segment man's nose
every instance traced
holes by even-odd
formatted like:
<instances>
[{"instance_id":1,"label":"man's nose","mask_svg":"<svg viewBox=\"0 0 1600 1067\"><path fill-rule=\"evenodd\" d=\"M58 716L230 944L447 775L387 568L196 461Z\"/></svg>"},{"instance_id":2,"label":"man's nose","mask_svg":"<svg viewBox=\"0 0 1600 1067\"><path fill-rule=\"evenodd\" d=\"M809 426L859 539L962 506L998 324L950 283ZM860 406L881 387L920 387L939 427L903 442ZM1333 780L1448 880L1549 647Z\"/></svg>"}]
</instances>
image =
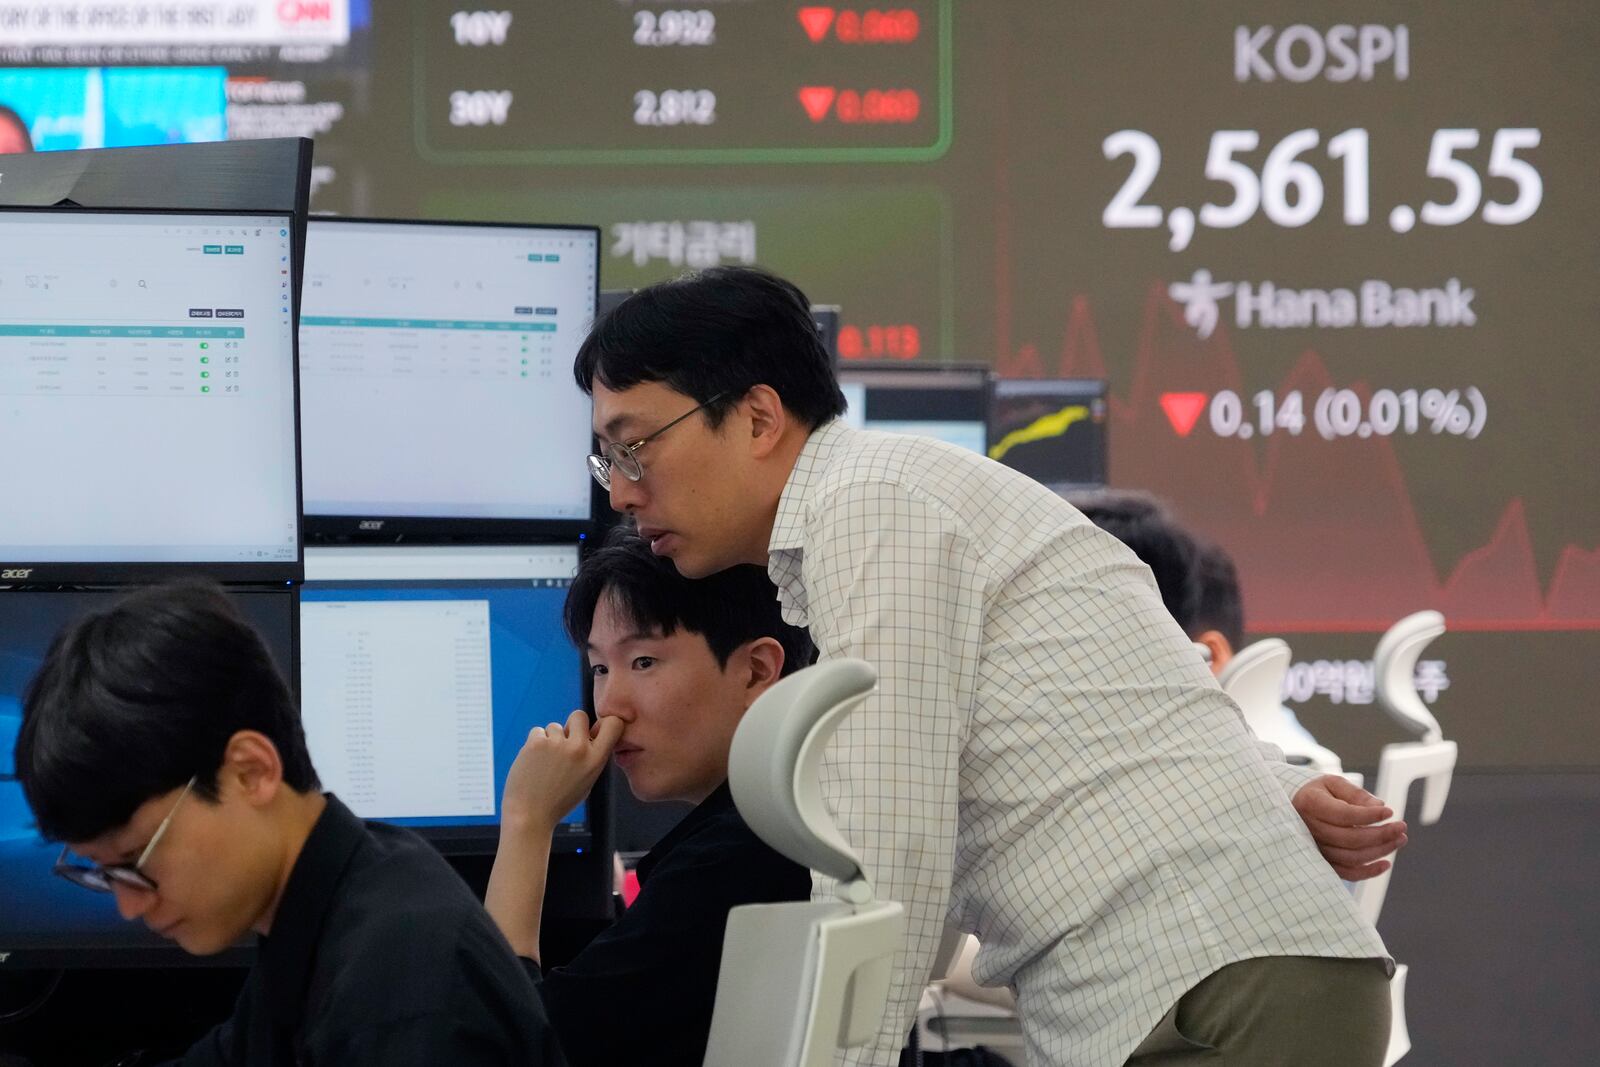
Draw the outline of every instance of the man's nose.
<instances>
[{"instance_id":1,"label":"man's nose","mask_svg":"<svg viewBox=\"0 0 1600 1067\"><path fill-rule=\"evenodd\" d=\"M138 888L119 881L112 880L111 885L119 913L124 920L132 921L147 913L156 900L156 892Z\"/></svg>"},{"instance_id":2,"label":"man's nose","mask_svg":"<svg viewBox=\"0 0 1600 1067\"><path fill-rule=\"evenodd\" d=\"M631 723L635 717L635 709L629 688L625 682L621 683L608 678L606 684L596 692L596 714L600 717L616 717L627 723Z\"/></svg>"},{"instance_id":3,"label":"man's nose","mask_svg":"<svg viewBox=\"0 0 1600 1067\"><path fill-rule=\"evenodd\" d=\"M610 504L615 512L624 513L642 507L646 495L642 483L628 478L619 471L613 469L609 491Z\"/></svg>"}]
</instances>

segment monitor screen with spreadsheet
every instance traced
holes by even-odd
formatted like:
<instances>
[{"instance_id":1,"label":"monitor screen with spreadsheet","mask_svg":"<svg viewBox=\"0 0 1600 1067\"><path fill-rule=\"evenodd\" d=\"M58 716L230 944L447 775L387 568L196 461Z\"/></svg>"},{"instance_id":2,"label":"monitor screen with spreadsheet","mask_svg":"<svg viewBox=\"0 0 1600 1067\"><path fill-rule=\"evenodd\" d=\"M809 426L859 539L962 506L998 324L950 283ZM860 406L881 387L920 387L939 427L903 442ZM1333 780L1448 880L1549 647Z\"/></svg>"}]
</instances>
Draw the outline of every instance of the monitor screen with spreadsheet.
<instances>
[{"instance_id":1,"label":"monitor screen with spreadsheet","mask_svg":"<svg viewBox=\"0 0 1600 1067\"><path fill-rule=\"evenodd\" d=\"M300 561L292 233L289 216L0 209L0 456L6 457L5 504L0 510L0 565L10 576L41 581L89 568L103 580L119 570L199 565L220 578L297 578Z\"/></svg>"},{"instance_id":2,"label":"monitor screen with spreadsheet","mask_svg":"<svg viewBox=\"0 0 1600 1067\"><path fill-rule=\"evenodd\" d=\"M445 530L484 530L486 523L582 524L591 518L591 496L585 458L591 447L590 402L573 381L572 361L597 312L599 233L589 227L459 224L315 218L308 225L306 277L301 325L305 507L313 533L337 537L379 528L386 536L432 524Z\"/></svg>"},{"instance_id":3,"label":"monitor screen with spreadsheet","mask_svg":"<svg viewBox=\"0 0 1600 1067\"><path fill-rule=\"evenodd\" d=\"M579 560L575 544L527 547L469 546L426 548L363 546L308 549L300 617L300 691L308 744L323 784L362 816L426 829L437 841L494 834L507 773L531 727L565 719L584 703L580 658L562 627L562 608ZM570 848L587 846L588 816L582 805L563 822L557 845Z\"/></svg>"}]
</instances>

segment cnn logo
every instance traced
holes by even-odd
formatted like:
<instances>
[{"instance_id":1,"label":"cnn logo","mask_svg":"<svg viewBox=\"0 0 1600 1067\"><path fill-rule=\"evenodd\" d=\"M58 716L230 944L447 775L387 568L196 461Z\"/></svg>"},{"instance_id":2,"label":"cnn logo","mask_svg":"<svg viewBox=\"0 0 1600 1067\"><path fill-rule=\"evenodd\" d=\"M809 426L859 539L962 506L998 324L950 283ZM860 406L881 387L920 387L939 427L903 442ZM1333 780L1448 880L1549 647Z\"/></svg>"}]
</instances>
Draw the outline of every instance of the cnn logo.
<instances>
[{"instance_id":1,"label":"cnn logo","mask_svg":"<svg viewBox=\"0 0 1600 1067\"><path fill-rule=\"evenodd\" d=\"M334 20L334 3L330 0L281 0L277 5L277 15L279 22L283 24L328 23Z\"/></svg>"}]
</instances>

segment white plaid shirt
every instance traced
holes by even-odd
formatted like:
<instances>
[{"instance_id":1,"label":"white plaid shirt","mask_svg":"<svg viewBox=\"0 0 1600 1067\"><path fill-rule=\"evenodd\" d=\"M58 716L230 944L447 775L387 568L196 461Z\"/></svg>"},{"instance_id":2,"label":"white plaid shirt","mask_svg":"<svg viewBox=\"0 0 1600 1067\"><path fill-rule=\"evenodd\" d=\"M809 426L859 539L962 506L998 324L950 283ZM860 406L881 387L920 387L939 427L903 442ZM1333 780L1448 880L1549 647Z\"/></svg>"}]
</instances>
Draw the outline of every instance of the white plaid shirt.
<instances>
[{"instance_id":1,"label":"white plaid shirt","mask_svg":"<svg viewBox=\"0 0 1600 1067\"><path fill-rule=\"evenodd\" d=\"M1267 955L1383 957L1384 948L1312 841L1287 799L1311 774L1267 759L1160 600L1149 570L1124 546L1032 479L966 451L928 439L853 430L836 420L813 432L783 490L769 546L769 568L789 622L809 626L822 657L858 656L878 668L880 687L844 724L826 753L822 784L845 838L860 850L879 897L907 905L907 946L897 963L884 1025L875 1044L846 1057L847 1063L892 1065L902 1045L948 918L983 942L973 973L983 984L1029 986L1044 979L1029 963L1060 941L1070 973L1049 975L1053 1018L1069 1020L1065 1034L1029 1033L1051 1063L1104 1067L1120 1064L1184 992L1227 963ZM832 889L818 880L814 896L826 900Z\"/></svg>"}]
</instances>

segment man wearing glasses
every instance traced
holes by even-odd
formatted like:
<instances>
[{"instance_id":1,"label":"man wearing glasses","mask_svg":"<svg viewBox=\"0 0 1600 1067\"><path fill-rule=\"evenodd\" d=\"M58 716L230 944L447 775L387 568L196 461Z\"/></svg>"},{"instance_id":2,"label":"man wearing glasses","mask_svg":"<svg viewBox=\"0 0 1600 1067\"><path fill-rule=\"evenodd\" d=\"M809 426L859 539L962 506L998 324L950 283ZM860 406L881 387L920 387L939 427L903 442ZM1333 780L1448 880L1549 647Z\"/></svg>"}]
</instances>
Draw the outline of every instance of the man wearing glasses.
<instances>
[{"instance_id":1,"label":"man wearing glasses","mask_svg":"<svg viewBox=\"0 0 1600 1067\"><path fill-rule=\"evenodd\" d=\"M888 1013L877 1041L846 1063L893 1065L948 920L983 941L974 976L1016 991L1030 1063L1084 1067L1211 1062L1378 1067L1388 1040L1388 956L1324 858L1371 875L1398 840L1377 800L1341 801L1327 783L1260 750L1161 602L1148 568L1064 501L1019 473L939 441L850 430L838 417L846 406L800 290L758 269L716 268L640 291L599 321L577 353L575 379L594 398L593 427L602 447L589 468L653 548L691 578L750 562L767 567L789 623L808 626L822 658L858 656L878 668L880 687L841 729L824 758L823 789L845 838L858 848L880 894L908 907L907 947L897 958Z\"/></svg>"},{"instance_id":2,"label":"man wearing glasses","mask_svg":"<svg viewBox=\"0 0 1600 1067\"><path fill-rule=\"evenodd\" d=\"M531 983L501 935L465 885L429 845L404 830L363 822L319 786L291 694L260 639L215 586L184 584L145 590L76 623L57 637L25 695L15 771L43 836L68 843L54 870L85 889L112 894L118 911L198 956L220 952L253 932L260 935L257 959L232 1017L189 1050L185 1065L267 1063L559 1065L562 1061Z\"/></svg>"}]
</instances>

